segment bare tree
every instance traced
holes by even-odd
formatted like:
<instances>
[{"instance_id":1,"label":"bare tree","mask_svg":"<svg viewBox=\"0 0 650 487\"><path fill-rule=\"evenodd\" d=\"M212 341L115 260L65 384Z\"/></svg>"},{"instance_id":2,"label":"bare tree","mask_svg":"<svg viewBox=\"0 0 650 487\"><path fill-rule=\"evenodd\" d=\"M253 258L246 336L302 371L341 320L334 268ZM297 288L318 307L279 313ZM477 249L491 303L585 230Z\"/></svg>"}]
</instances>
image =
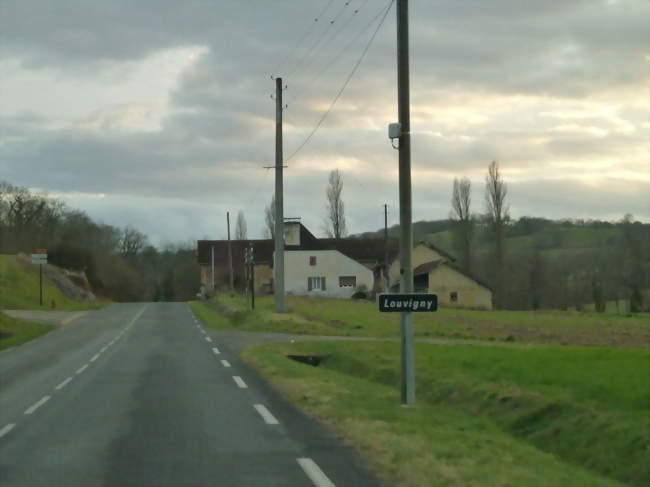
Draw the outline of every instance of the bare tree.
<instances>
[{"instance_id":1,"label":"bare tree","mask_svg":"<svg viewBox=\"0 0 650 487\"><path fill-rule=\"evenodd\" d=\"M247 226L243 211L239 211L238 213L235 230L235 240L247 240Z\"/></svg>"},{"instance_id":2,"label":"bare tree","mask_svg":"<svg viewBox=\"0 0 650 487\"><path fill-rule=\"evenodd\" d=\"M452 207L452 211L451 218L454 222L453 227L454 234L457 244L461 251L462 261L462 268L467 272L471 272L472 266L472 247L474 232L474 220L471 214L471 181L466 177L459 180L455 178L453 184L453 191L451 203Z\"/></svg>"},{"instance_id":3,"label":"bare tree","mask_svg":"<svg viewBox=\"0 0 650 487\"><path fill-rule=\"evenodd\" d=\"M275 225L275 197L273 194L269 205L265 207L265 228L264 235L269 238L274 239Z\"/></svg>"},{"instance_id":4,"label":"bare tree","mask_svg":"<svg viewBox=\"0 0 650 487\"><path fill-rule=\"evenodd\" d=\"M502 308L504 300L503 292L504 286L504 239L505 227L509 218L509 211L505 204L505 199L507 192L507 187L500 174L498 162L494 161L488 166L488 174L486 177L486 190L485 195L488 227L494 242L494 250L493 259L495 271L495 304L497 308Z\"/></svg>"},{"instance_id":5,"label":"bare tree","mask_svg":"<svg viewBox=\"0 0 650 487\"><path fill-rule=\"evenodd\" d=\"M338 169L330 171L328 187L326 191L327 203L326 207L327 213L325 221L325 229L328 236L338 239L346 236L347 231L344 210L344 203L341 197L343 186L343 182L341 174Z\"/></svg>"},{"instance_id":6,"label":"bare tree","mask_svg":"<svg viewBox=\"0 0 650 487\"><path fill-rule=\"evenodd\" d=\"M124 256L134 256L140 253L147 243L147 237L142 233L130 226L126 226L122 232L120 240L120 253Z\"/></svg>"}]
</instances>

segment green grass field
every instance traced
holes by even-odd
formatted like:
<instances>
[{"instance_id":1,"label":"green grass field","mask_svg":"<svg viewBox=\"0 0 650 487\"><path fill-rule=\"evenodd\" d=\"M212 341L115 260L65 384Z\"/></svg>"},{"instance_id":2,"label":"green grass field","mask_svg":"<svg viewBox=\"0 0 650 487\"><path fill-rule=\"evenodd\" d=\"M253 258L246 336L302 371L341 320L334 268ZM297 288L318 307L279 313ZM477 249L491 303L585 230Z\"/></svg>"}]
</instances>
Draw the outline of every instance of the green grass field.
<instances>
[{"instance_id":1,"label":"green grass field","mask_svg":"<svg viewBox=\"0 0 650 487\"><path fill-rule=\"evenodd\" d=\"M52 325L33 323L16 319L0 313L0 350L12 347L34 339L55 329Z\"/></svg>"},{"instance_id":2,"label":"green grass field","mask_svg":"<svg viewBox=\"0 0 650 487\"><path fill-rule=\"evenodd\" d=\"M650 378L650 352L643 350L560 347L520 349L496 347L417 345L416 351L418 404L411 408L399 408L399 344L383 342L342 342L338 341L267 345L244 351L244 358L259 369L290 400L331 427L348 442L354 445L384 479L397 485L410 486L431 485L431 479L437 479L435 485L448 486L478 485L483 486L552 486L647 485L650 481ZM304 365L285 358L289 353L323 356L324 360L318 368Z\"/></svg>"},{"instance_id":3,"label":"green grass field","mask_svg":"<svg viewBox=\"0 0 650 487\"><path fill-rule=\"evenodd\" d=\"M67 297L57 288L44 278L43 283L43 307L39 306L39 274L37 265L24 265L18 261L15 255L0 255L0 309L41 309L46 310L51 309L51 301L55 301L57 310L74 311L101 308L110 303L104 301L84 302L79 302Z\"/></svg>"},{"instance_id":4,"label":"green grass field","mask_svg":"<svg viewBox=\"0 0 650 487\"><path fill-rule=\"evenodd\" d=\"M620 315L613 313L587 313L552 311L482 311L455 309L442 309L434 313L414 313L414 328L416 337L431 338L477 340L496 342L629 347L650 347L650 315ZM367 301L339 300L291 296L287 298L288 313L276 314L273 310L273 299L269 296L256 299L256 311L249 311L249 303L245 297L236 295L220 295L211 300L189 303L195 312L208 325L224 329L237 329L247 331L271 331L304 334L391 338L399 338L399 315L394 313L378 313L376 303Z\"/></svg>"},{"instance_id":5,"label":"green grass field","mask_svg":"<svg viewBox=\"0 0 650 487\"><path fill-rule=\"evenodd\" d=\"M403 486L439 485L446 486L556 486L645 485L650 482L650 350L650 321L647 315L630 316L607 313L481 311L442 309L435 313L415 315L418 404L412 408L399 407L399 344L395 341L328 341L275 344L245 350L242 357L262 372L288 399L332 428L363 455L373 468L388 482ZM257 298L255 311L249 311L249 302L242 296L221 295L210 301L189 303L205 324L221 329L338 336L398 338L399 315L377 313L375 302L287 297L288 313L275 314L272 297ZM287 359L287 353L323 356L320 367L311 367ZM427 338L453 340L447 345L426 343Z\"/></svg>"}]
</instances>

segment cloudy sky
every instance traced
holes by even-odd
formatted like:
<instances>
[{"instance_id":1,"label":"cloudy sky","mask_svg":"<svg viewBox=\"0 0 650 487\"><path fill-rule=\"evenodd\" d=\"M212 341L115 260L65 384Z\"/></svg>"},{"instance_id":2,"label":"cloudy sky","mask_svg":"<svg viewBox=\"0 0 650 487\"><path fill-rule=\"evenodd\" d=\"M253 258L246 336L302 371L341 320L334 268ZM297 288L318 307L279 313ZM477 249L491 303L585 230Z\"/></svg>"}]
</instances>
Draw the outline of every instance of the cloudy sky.
<instances>
[{"instance_id":1,"label":"cloudy sky","mask_svg":"<svg viewBox=\"0 0 650 487\"><path fill-rule=\"evenodd\" d=\"M286 78L284 144L286 158L299 147L331 104L378 27L377 36L332 111L308 143L288 161L285 176L285 216L298 217L317 234L321 233L328 171L337 168L343 173L346 214L350 232L374 230L383 226L383 203L390 205L390 223L398 222L397 155L387 137L387 124L396 120L395 7L379 26L389 0L0 0L0 179L56 196L100 221L120 226L135 225L157 243L225 237L225 212L245 211L250 237L262 237L264 208L272 196L274 173L263 168L274 162L274 75ZM508 200L512 215L620 219L625 212L650 222L650 29L650 3L645 0L411 0L411 80L414 220L447 218L453 178L467 176L473 183L473 210L484 212L484 179L488 163L498 160L509 189Z\"/></svg>"}]
</instances>

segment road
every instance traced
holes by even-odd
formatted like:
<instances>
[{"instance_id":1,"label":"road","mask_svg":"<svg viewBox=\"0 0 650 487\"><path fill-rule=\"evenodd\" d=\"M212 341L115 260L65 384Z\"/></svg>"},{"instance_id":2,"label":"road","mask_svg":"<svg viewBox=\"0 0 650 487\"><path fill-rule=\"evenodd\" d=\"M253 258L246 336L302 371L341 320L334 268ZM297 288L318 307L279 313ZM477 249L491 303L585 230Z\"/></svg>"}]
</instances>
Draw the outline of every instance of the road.
<instances>
[{"instance_id":1,"label":"road","mask_svg":"<svg viewBox=\"0 0 650 487\"><path fill-rule=\"evenodd\" d=\"M255 373L240 362L218 331L203 329L184 303L117 304L85 315L73 323L26 344L0 353L0 486L310 486L368 486L381 485L364 468L355 454L313 421L282 401Z\"/></svg>"}]
</instances>

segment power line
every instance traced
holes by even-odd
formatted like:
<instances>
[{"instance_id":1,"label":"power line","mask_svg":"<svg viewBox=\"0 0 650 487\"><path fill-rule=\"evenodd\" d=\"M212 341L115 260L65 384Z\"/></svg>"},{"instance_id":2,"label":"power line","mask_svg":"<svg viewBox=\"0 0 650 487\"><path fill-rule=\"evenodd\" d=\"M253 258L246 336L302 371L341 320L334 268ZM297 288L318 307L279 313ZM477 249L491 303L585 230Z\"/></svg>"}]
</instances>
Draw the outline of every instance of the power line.
<instances>
[{"instance_id":1,"label":"power line","mask_svg":"<svg viewBox=\"0 0 650 487\"><path fill-rule=\"evenodd\" d=\"M319 51L318 50L333 43L336 38L349 26L368 1L369 0L360 0L362 1L361 5L354 9L351 15L347 18L345 22L339 24L339 28L330 35L327 39L323 38L324 42L321 43L313 56L311 56L304 65L302 73L306 73L314 62L319 59L319 56L315 54ZM379 13L383 12L383 6L382 8ZM294 82L293 84L299 84Z\"/></svg>"},{"instance_id":2,"label":"power line","mask_svg":"<svg viewBox=\"0 0 650 487\"><path fill-rule=\"evenodd\" d=\"M330 22L329 22L324 30L321 35L306 53L301 57L296 65L293 70L289 72L285 79L291 78L302 66L305 60L309 58L316 48L320 46L323 40L328 32L348 6L350 3L350 1L346 1L343 6Z\"/></svg>"},{"instance_id":3,"label":"power line","mask_svg":"<svg viewBox=\"0 0 650 487\"><path fill-rule=\"evenodd\" d=\"M328 109L326 110L310 133L298 147L284 162L287 162L295 156L309 141L320 127L333 108L354 75L363 60L376 36L379 30L383 24L394 1L395 0L390 0L384 14L357 61L340 89L335 96Z\"/></svg>"},{"instance_id":4,"label":"power line","mask_svg":"<svg viewBox=\"0 0 650 487\"><path fill-rule=\"evenodd\" d=\"M318 14L310 24L303 34L296 43L299 47L309 36L311 34L321 18L325 13L333 2L335 0L329 0L323 9ZM271 74L272 75L279 73L280 68L284 66L286 62L290 59L292 53L290 51L279 64L275 68Z\"/></svg>"},{"instance_id":5,"label":"power line","mask_svg":"<svg viewBox=\"0 0 650 487\"><path fill-rule=\"evenodd\" d=\"M359 38L365 34L368 30L384 12L385 7L382 7L360 31L358 31L356 35L326 63L322 67L319 72L303 85L303 86L290 101L289 104L294 104L302 97L304 93L308 91L315 82L320 79L325 72L333 65L342 59L345 53L357 42Z\"/></svg>"}]
</instances>

